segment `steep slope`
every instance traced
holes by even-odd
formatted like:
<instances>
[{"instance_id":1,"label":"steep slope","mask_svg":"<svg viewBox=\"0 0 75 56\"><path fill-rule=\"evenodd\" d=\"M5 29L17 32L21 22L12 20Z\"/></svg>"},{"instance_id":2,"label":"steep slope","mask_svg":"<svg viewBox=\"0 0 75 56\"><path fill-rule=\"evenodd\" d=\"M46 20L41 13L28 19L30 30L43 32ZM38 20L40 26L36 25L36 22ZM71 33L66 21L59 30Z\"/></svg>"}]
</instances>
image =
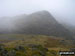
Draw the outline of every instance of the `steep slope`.
<instances>
[{"instance_id":1,"label":"steep slope","mask_svg":"<svg viewBox=\"0 0 75 56\"><path fill-rule=\"evenodd\" d=\"M64 27L55 20L55 19L49 12L45 11L38 11L40 12L33 13L29 15L25 18L22 18L18 21L20 21L20 24L17 20L17 23L14 24L18 26L14 26L17 27L15 28L19 30L15 30L14 34L15 33L21 33L30 34L34 34L47 35L53 36L62 37L68 39L73 39L72 35L69 30ZM15 20L15 22L16 22L16 21Z\"/></svg>"},{"instance_id":2,"label":"steep slope","mask_svg":"<svg viewBox=\"0 0 75 56\"><path fill-rule=\"evenodd\" d=\"M75 26L73 25L71 25L67 23L64 24L63 22L62 25L66 28L71 31L75 38Z\"/></svg>"}]
</instances>

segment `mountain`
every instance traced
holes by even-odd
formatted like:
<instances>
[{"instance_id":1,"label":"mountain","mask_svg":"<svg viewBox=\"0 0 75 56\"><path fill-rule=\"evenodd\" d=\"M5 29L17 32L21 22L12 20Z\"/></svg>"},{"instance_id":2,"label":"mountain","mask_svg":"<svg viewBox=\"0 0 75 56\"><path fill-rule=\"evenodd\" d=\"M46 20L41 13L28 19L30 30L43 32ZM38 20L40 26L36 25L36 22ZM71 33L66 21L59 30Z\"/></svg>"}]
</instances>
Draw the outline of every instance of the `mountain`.
<instances>
[{"instance_id":1,"label":"mountain","mask_svg":"<svg viewBox=\"0 0 75 56\"><path fill-rule=\"evenodd\" d=\"M55 20L55 18L47 11L38 11L40 12L36 12L26 16L27 17L23 18L13 21L15 22L14 25L16 27L14 31L12 32L16 33L20 33L29 34L42 35L48 35L53 36L62 37L66 39L73 39L73 36L71 32L66 28Z\"/></svg>"},{"instance_id":2,"label":"mountain","mask_svg":"<svg viewBox=\"0 0 75 56\"><path fill-rule=\"evenodd\" d=\"M63 24L65 23L61 23L64 27L70 30L74 35L75 37L75 26L73 25L71 25L67 23Z\"/></svg>"}]
</instances>

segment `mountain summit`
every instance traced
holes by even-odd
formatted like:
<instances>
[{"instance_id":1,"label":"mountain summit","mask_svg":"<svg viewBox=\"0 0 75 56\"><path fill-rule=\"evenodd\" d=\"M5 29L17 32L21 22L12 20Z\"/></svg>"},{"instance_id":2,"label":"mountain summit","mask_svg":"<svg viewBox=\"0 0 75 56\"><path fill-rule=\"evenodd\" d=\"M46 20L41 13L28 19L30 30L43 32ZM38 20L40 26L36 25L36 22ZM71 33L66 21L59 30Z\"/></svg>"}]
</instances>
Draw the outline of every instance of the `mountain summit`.
<instances>
[{"instance_id":1,"label":"mountain summit","mask_svg":"<svg viewBox=\"0 0 75 56\"><path fill-rule=\"evenodd\" d=\"M72 39L72 35L70 31L56 21L54 17L47 11L38 11L40 12L36 12L29 15L24 18L22 18L18 20L17 19L15 25L17 26L15 26L17 30L15 30L15 33L19 33L30 34L34 34L38 35L36 34L40 35L38 34L43 35L48 35L52 36L63 37L67 39Z\"/></svg>"},{"instance_id":2,"label":"mountain summit","mask_svg":"<svg viewBox=\"0 0 75 56\"><path fill-rule=\"evenodd\" d=\"M3 31L1 27L0 29L0 33L3 33L1 34L6 33L12 33L16 34L14 33L21 34L28 34L41 35L48 35L52 36L61 37L68 39L73 39L72 33L67 29L55 20L55 18L47 11L38 11L40 12L36 12L29 15L25 15L25 14L17 16L10 18L9 17L10 20L6 22L10 22L8 23L11 25L3 24L7 26L7 28L3 28L5 29ZM8 18L4 19L4 20L8 20L6 19ZM8 27L9 26L11 27Z\"/></svg>"}]
</instances>

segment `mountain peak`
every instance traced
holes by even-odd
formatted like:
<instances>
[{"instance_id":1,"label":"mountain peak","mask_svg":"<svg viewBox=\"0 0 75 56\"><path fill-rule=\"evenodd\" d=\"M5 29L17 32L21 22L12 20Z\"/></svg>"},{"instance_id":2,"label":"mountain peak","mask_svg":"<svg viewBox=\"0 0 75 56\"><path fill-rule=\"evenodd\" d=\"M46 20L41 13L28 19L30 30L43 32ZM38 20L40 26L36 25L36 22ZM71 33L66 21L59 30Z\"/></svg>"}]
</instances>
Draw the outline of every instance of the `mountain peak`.
<instances>
[{"instance_id":1,"label":"mountain peak","mask_svg":"<svg viewBox=\"0 0 75 56\"><path fill-rule=\"evenodd\" d=\"M39 11L31 14L43 14L50 15L50 13L48 11L44 10L43 11Z\"/></svg>"},{"instance_id":2,"label":"mountain peak","mask_svg":"<svg viewBox=\"0 0 75 56\"><path fill-rule=\"evenodd\" d=\"M37 12L36 12L26 16L25 15L21 15L19 18L19 16L17 17L18 19L13 20L14 22L13 21L13 26L11 30L11 33L15 33L19 34L22 33L20 34L24 33L22 34L28 34L41 35L47 35L59 37L62 37L66 39L73 39L72 33L67 29L61 25L61 24L57 22L53 16L47 11L39 11ZM21 16L22 16L22 17L21 18Z\"/></svg>"},{"instance_id":3,"label":"mountain peak","mask_svg":"<svg viewBox=\"0 0 75 56\"><path fill-rule=\"evenodd\" d=\"M44 13L50 13L48 11L44 10L40 11L37 12Z\"/></svg>"}]
</instances>

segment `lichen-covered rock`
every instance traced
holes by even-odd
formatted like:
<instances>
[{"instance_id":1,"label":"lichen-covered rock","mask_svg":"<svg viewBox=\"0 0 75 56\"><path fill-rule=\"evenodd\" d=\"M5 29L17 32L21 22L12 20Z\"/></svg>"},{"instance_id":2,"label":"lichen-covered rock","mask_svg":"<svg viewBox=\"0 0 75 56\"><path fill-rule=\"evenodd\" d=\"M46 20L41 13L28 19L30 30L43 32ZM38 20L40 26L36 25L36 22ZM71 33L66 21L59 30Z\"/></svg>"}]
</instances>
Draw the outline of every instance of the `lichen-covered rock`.
<instances>
[{"instance_id":1,"label":"lichen-covered rock","mask_svg":"<svg viewBox=\"0 0 75 56\"><path fill-rule=\"evenodd\" d=\"M42 56L46 56L46 53L42 51L39 51L40 55Z\"/></svg>"},{"instance_id":2,"label":"lichen-covered rock","mask_svg":"<svg viewBox=\"0 0 75 56\"><path fill-rule=\"evenodd\" d=\"M14 49L17 51L25 51L25 48L22 46L18 46Z\"/></svg>"},{"instance_id":3,"label":"lichen-covered rock","mask_svg":"<svg viewBox=\"0 0 75 56\"><path fill-rule=\"evenodd\" d=\"M2 45L0 45L0 51L5 50L4 46Z\"/></svg>"},{"instance_id":4,"label":"lichen-covered rock","mask_svg":"<svg viewBox=\"0 0 75 56\"><path fill-rule=\"evenodd\" d=\"M14 50L10 50L12 51L9 51L8 55L11 56L16 56L16 51Z\"/></svg>"},{"instance_id":5,"label":"lichen-covered rock","mask_svg":"<svg viewBox=\"0 0 75 56\"><path fill-rule=\"evenodd\" d=\"M1 56L8 56L8 51L6 50L2 50L1 52Z\"/></svg>"}]
</instances>

